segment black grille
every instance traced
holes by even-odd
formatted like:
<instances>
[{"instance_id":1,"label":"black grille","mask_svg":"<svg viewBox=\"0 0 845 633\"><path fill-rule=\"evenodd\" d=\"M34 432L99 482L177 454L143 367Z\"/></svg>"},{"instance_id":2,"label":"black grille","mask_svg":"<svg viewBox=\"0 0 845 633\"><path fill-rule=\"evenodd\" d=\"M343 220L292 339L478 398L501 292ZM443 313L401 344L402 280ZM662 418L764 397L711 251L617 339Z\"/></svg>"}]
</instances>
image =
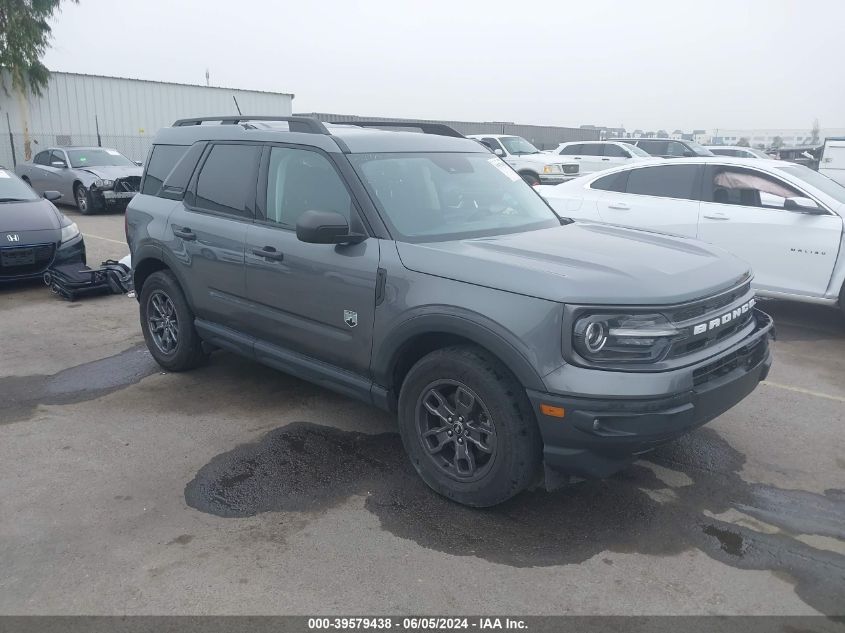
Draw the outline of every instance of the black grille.
<instances>
[{"instance_id":1,"label":"black grille","mask_svg":"<svg viewBox=\"0 0 845 633\"><path fill-rule=\"evenodd\" d=\"M698 387L718 378L726 375L739 368L748 369L758 364L762 361L767 349L767 339L763 337L750 345L743 347L709 364L693 371L693 385Z\"/></svg>"},{"instance_id":2,"label":"black grille","mask_svg":"<svg viewBox=\"0 0 845 633\"><path fill-rule=\"evenodd\" d=\"M0 277L14 277L39 274L45 270L52 262L55 249L55 244L41 244L19 247L6 247L0 249Z\"/></svg>"},{"instance_id":3,"label":"black grille","mask_svg":"<svg viewBox=\"0 0 845 633\"><path fill-rule=\"evenodd\" d=\"M139 190L141 178L138 176L127 176L129 177L119 178L114 181L114 191L119 192L135 192Z\"/></svg>"},{"instance_id":4,"label":"black grille","mask_svg":"<svg viewBox=\"0 0 845 633\"><path fill-rule=\"evenodd\" d=\"M666 314L671 320L677 323L710 314L738 300L750 292L750 282L720 295L682 306Z\"/></svg>"}]
</instances>

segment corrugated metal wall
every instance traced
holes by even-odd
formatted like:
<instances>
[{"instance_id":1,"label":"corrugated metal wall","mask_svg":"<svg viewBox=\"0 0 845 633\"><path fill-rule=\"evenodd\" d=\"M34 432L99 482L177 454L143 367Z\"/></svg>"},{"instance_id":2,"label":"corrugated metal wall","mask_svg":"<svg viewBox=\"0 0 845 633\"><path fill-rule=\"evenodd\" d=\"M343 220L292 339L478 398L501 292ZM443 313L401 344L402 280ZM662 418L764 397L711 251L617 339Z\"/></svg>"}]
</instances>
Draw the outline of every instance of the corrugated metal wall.
<instances>
[{"instance_id":1,"label":"corrugated metal wall","mask_svg":"<svg viewBox=\"0 0 845 633\"><path fill-rule=\"evenodd\" d=\"M103 145L114 146L134 159L143 159L150 142L157 130L171 124L177 118L237 114L233 94L243 113L291 115L293 95L222 88L54 72L42 96L22 95L10 89L8 95L0 91L0 130L6 134L0 134L0 163L11 167L12 158L8 135L6 113L15 141L15 155L18 160L27 159L41 147L53 145L97 145L97 123ZM7 75L6 86L12 86Z\"/></svg>"},{"instance_id":2,"label":"corrugated metal wall","mask_svg":"<svg viewBox=\"0 0 845 633\"><path fill-rule=\"evenodd\" d=\"M357 120L380 121L405 121L409 123L442 123L450 126L462 134L482 134L486 133L505 134L510 134L524 137L540 149L551 149L563 142L586 140L599 140L600 134L599 130L553 126L522 125L509 122L475 122L421 119L407 119L321 113L302 113L303 116L310 116L323 121L345 122L353 124Z\"/></svg>"}]
</instances>

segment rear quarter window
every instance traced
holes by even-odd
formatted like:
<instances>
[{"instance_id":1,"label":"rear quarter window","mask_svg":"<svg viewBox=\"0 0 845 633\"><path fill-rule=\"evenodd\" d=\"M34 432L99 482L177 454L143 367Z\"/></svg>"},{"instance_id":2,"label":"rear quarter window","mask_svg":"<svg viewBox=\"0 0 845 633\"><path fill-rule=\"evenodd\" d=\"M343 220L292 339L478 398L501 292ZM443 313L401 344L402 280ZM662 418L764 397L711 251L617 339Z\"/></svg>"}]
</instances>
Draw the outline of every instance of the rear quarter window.
<instances>
[{"instance_id":1,"label":"rear quarter window","mask_svg":"<svg viewBox=\"0 0 845 633\"><path fill-rule=\"evenodd\" d=\"M165 180L181 157L184 155L189 146L179 145L154 145L149 159L147 163L141 188L141 193L149 195L158 195Z\"/></svg>"}]
</instances>

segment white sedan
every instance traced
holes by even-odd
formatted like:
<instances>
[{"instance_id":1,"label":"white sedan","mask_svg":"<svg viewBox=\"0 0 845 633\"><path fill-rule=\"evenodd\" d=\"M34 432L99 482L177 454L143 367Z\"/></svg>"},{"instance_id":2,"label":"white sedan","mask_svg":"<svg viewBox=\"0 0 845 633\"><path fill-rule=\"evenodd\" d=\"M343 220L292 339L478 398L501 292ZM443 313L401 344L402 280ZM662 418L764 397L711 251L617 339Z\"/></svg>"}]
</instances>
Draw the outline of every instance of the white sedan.
<instances>
[{"instance_id":1,"label":"white sedan","mask_svg":"<svg viewBox=\"0 0 845 633\"><path fill-rule=\"evenodd\" d=\"M722 157L701 157L646 161L581 177L555 187L537 187L538 191L560 215L578 219L626 226L696 238L722 247L742 257L753 266L758 296L789 299L845 307L845 246L843 242L843 217L845 213L845 187L809 168L784 161Z\"/></svg>"}]
</instances>

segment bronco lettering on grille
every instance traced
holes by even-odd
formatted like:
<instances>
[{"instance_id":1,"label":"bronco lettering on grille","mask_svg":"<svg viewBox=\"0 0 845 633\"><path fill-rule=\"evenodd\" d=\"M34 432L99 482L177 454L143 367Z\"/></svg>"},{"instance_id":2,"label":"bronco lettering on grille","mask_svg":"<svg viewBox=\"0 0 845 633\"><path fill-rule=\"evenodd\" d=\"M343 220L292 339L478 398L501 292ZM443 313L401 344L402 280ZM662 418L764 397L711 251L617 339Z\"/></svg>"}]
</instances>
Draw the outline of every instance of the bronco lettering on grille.
<instances>
[{"instance_id":1,"label":"bronco lettering on grille","mask_svg":"<svg viewBox=\"0 0 845 633\"><path fill-rule=\"evenodd\" d=\"M747 302L727 313L703 323L698 324L693 327L693 335L698 335L725 325L739 318L753 308L756 304L756 300L752 299Z\"/></svg>"}]
</instances>

